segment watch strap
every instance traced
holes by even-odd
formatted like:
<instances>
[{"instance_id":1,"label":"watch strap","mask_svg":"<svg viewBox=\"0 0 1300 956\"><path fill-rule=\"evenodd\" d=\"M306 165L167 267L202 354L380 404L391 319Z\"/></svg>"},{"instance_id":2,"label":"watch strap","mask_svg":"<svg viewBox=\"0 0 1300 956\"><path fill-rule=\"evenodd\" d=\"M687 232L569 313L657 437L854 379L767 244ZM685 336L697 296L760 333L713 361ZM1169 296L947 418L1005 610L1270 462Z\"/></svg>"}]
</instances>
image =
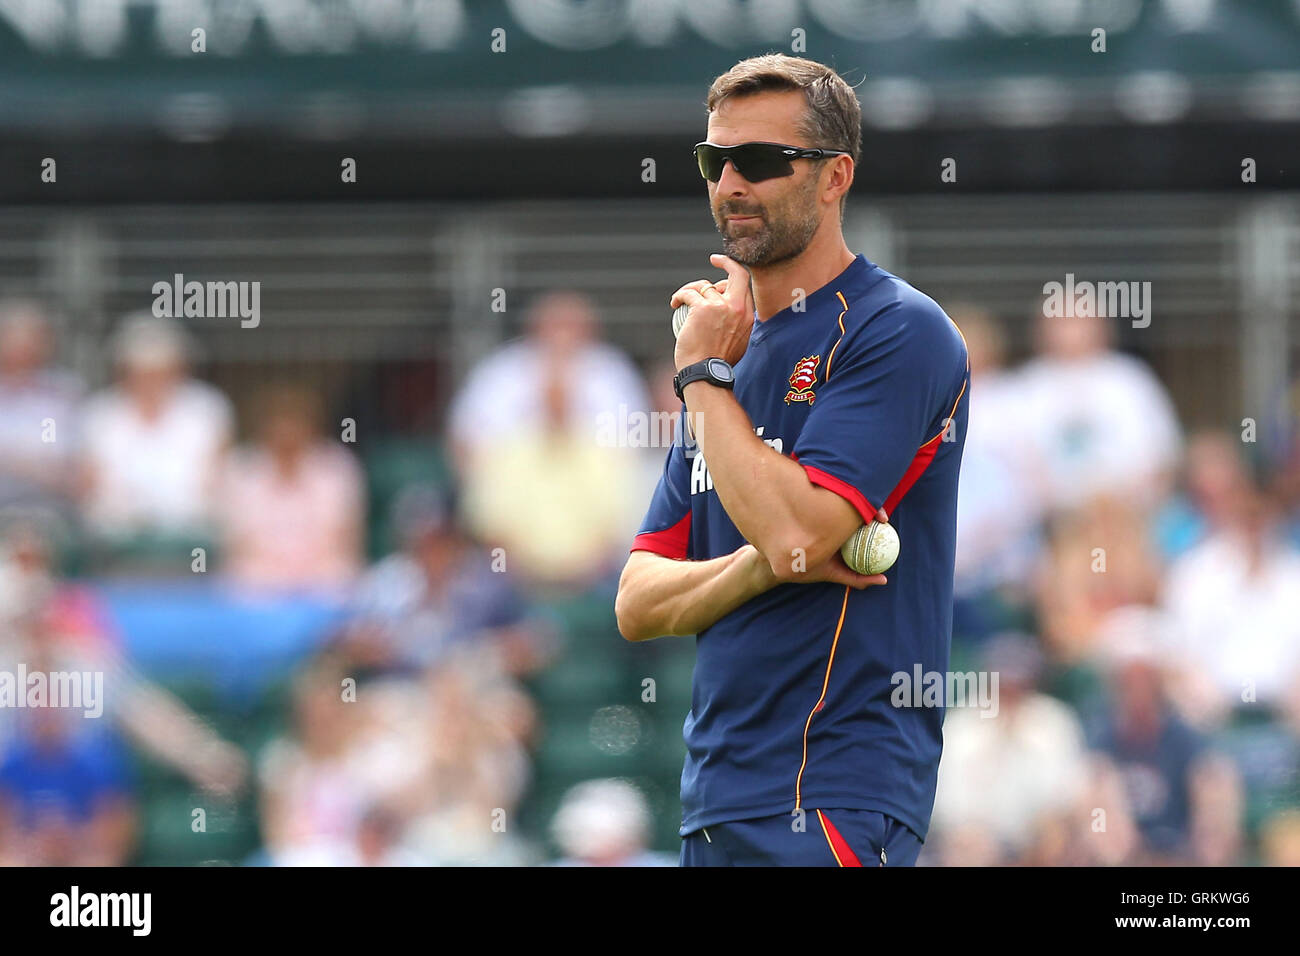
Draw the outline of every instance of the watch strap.
<instances>
[{"instance_id":1,"label":"watch strap","mask_svg":"<svg viewBox=\"0 0 1300 956\"><path fill-rule=\"evenodd\" d=\"M730 389L734 388L734 380L722 380L715 376L710 367L711 363L725 361L717 358L710 358L684 367L675 374L673 382L674 389L678 399L684 402L684 387L696 381L706 381L718 387Z\"/></svg>"}]
</instances>

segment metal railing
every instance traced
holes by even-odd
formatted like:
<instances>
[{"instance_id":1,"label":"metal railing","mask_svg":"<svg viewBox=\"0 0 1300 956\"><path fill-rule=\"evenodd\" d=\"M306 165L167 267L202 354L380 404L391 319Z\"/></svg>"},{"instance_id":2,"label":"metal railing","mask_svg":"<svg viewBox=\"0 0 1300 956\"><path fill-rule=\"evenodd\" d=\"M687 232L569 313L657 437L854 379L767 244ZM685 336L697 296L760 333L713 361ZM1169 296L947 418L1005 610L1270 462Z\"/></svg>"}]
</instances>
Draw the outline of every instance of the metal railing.
<instances>
[{"instance_id":1,"label":"metal railing","mask_svg":"<svg viewBox=\"0 0 1300 956\"><path fill-rule=\"evenodd\" d=\"M241 329L237 318L187 317L210 366L236 375L239 365L362 365L423 359L445 368L444 393L479 358L519 328L529 298L552 287L578 288L591 294L603 312L607 336L645 364L669 357L668 296L682 282L715 272L706 259L719 245L703 196L698 201L672 200L437 204L169 206L6 209L0 217L0 293L35 293L47 299L61 315L63 356L95 384L109 375L102 342L118 315L152 307L152 286L182 273L187 281L260 281L262 320L257 329ZM1147 357L1170 389L1186 421L1218 421L1270 402L1291 371L1300 315L1300 202L1289 194L1146 194L888 197L858 196L850 204L844 228L850 245L944 303L966 302L984 307L1004 320L1013 354L1024 354L1044 283L1072 274L1081 280L1152 282L1152 322L1143 330L1118 322L1118 343ZM491 309L496 289L505 290L506 311Z\"/></svg>"}]
</instances>

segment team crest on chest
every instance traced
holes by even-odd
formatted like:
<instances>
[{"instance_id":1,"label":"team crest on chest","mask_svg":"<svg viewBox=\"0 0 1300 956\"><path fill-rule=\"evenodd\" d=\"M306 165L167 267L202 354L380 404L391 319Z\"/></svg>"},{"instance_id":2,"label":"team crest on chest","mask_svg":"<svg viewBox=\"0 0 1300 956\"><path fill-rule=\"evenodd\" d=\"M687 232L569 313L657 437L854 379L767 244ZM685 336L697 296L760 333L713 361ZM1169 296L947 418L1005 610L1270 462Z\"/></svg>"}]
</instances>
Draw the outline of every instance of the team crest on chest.
<instances>
[{"instance_id":1,"label":"team crest on chest","mask_svg":"<svg viewBox=\"0 0 1300 956\"><path fill-rule=\"evenodd\" d=\"M795 366L789 380L790 389L784 397L785 403L798 402L807 402L810 406L815 400L815 395L812 389L816 382L816 371L820 361L820 355L802 358Z\"/></svg>"}]
</instances>

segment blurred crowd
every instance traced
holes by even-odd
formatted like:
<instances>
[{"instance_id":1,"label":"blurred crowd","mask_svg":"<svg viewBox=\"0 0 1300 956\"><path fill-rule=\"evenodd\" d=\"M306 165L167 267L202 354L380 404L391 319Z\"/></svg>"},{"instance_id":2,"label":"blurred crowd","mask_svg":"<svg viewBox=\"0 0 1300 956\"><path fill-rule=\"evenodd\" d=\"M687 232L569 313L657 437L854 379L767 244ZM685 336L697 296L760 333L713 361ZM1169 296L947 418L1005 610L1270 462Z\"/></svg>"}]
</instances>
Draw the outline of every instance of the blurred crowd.
<instances>
[{"instance_id":1,"label":"blurred crowd","mask_svg":"<svg viewBox=\"0 0 1300 956\"><path fill-rule=\"evenodd\" d=\"M0 706L0 864L118 864L135 861L150 801L138 782L139 756L158 762L192 787L193 803L251 798L257 813L261 848L242 863L276 865L479 865L644 859L652 821L643 796L623 781L594 781L561 805L549 843L521 838L515 816L530 783L530 755L540 731L537 710L523 683L552 660L564 637L548 607L576 595L607 605L645 494L626 492L649 479L640 452L595 442L595 409L620 406L645 411L645 383L633 363L599 338L595 308L582 296L556 293L534 303L523 336L480 364L452 404L447 426L450 481L431 474L397 489L386 515L370 515L363 443L330 434L324 398L302 382L278 382L250 397L241 425L233 399L195 374L199 345L180 322L146 313L124 316L102 347L108 381L95 390L59 362L58 326L36 301L0 301L0 673L103 673L107 707L98 719L67 708ZM307 602L334 610L333 624L291 668L283 694L285 717L274 738L253 752L238 746L134 660L130 639L105 596L105 586L126 581L147 598L204 586L221 602ZM203 665L212 655L183 632L163 636ZM367 529L381 521L389 552L368 556ZM575 808L608 824L584 836L572 822ZM263 635L232 632L222 640L240 648Z\"/></svg>"},{"instance_id":2,"label":"blurred crowd","mask_svg":"<svg viewBox=\"0 0 1300 956\"><path fill-rule=\"evenodd\" d=\"M667 452L654 426L613 442L630 418L678 412L668 365L644 373L602 335L597 309L583 294L555 291L532 302L519 335L472 368L445 410L446 478L409 481L375 514L364 436L353 442L329 423L347 417L306 383L276 382L241 405L196 374L199 345L179 322L146 314L124 316L102 348L107 382L93 389L60 363L56 325L38 302L0 301L0 669L102 671L108 706L99 720L55 708L0 708L0 864L136 862L147 799L135 773L141 755L166 766L200 793L254 802L261 847L241 863L274 865L659 864L674 860L651 852L652 807L626 779L590 779L569 790L538 840L514 825L534 783L535 752L548 727L529 682L561 663L568 635L554 610L578 598L605 607ZM966 306L952 309L973 361L970 421L960 493L953 669L999 673L999 715L950 710L934 825L922 862L935 864L1300 863L1300 435L1292 406L1262 418L1251 441L1232 429L1184 433L1163 386L1146 364L1114 349L1110 322L1085 314L1038 320L1030 359L1010 367L997 318ZM199 581L229 601L308 601L333 610L332 625L289 669L283 691L285 718L263 747L240 747L139 663L103 589L123 579L162 591Z\"/></svg>"},{"instance_id":3,"label":"blurred crowd","mask_svg":"<svg viewBox=\"0 0 1300 956\"><path fill-rule=\"evenodd\" d=\"M970 423L960 485L953 670L997 673L1000 704L995 718L972 706L948 711L932 833L923 862L934 864L1300 865L1300 421L1293 395L1279 407L1242 415L1225 410L1223 427L1183 432L1168 395L1148 365L1114 348L1115 322L1081 310L1059 318L1035 317L1033 355L1018 366L1007 363L1002 325L977 307L951 309L968 343L972 369Z\"/></svg>"}]
</instances>

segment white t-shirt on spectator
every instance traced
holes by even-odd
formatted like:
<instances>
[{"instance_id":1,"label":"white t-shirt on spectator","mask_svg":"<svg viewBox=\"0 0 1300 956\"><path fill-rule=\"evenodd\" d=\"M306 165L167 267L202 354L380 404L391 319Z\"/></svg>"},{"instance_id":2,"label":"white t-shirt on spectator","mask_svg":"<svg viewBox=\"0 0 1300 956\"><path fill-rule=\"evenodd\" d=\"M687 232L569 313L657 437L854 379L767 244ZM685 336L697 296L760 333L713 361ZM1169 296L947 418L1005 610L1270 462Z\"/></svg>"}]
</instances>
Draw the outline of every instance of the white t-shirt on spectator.
<instances>
[{"instance_id":1,"label":"white t-shirt on spectator","mask_svg":"<svg viewBox=\"0 0 1300 956\"><path fill-rule=\"evenodd\" d=\"M1037 823L1044 818L1068 812L1083 791L1088 778L1087 754L1082 727L1069 706L1047 695L1032 692L1013 713L1005 709L989 718L975 708L951 708L944 719L944 755L939 770L933 817L935 829L942 832L974 826L994 834L1008 849L1021 850L1033 839Z\"/></svg>"},{"instance_id":2,"label":"white t-shirt on spectator","mask_svg":"<svg viewBox=\"0 0 1300 956\"><path fill-rule=\"evenodd\" d=\"M1176 659L1190 667L1201 667L1228 706L1245 704L1243 693L1252 688L1258 702L1280 704L1284 695L1293 692L1300 669L1300 555L1279 540L1270 542L1258 573L1250 575L1243 541L1228 533L1218 533L1191 549L1171 566L1165 582L1164 603L1172 625L1169 631Z\"/></svg>"},{"instance_id":3,"label":"white t-shirt on spectator","mask_svg":"<svg viewBox=\"0 0 1300 956\"><path fill-rule=\"evenodd\" d=\"M1028 362L1019 374L1018 391L1027 437L1046 469L1047 497L1054 508L1074 508L1101 493L1139 494L1159 471L1173 466L1180 450L1181 435L1175 411L1164 387L1145 363L1121 353L1109 352L1074 362L1045 357Z\"/></svg>"},{"instance_id":4,"label":"white t-shirt on spectator","mask_svg":"<svg viewBox=\"0 0 1300 956\"><path fill-rule=\"evenodd\" d=\"M449 432L453 440L474 449L522 434L534 437L542 423L545 370L543 351L527 339L507 343L474 368L454 399L449 412ZM572 357L569 421L575 435L590 435L595 443L604 411L619 420L621 404L629 414L646 414L651 406L645 384L637 368L618 348L594 342Z\"/></svg>"},{"instance_id":5,"label":"white t-shirt on spectator","mask_svg":"<svg viewBox=\"0 0 1300 956\"><path fill-rule=\"evenodd\" d=\"M206 524L211 518L214 471L218 454L233 433L233 412L230 402L219 390L203 382L192 380L179 384L157 420L145 421L130 398L116 386L104 390L89 398L82 411L82 446L96 477L86 508L86 518L101 533L126 533L144 530L180 530Z\"/></svg>"}]
</instances>

